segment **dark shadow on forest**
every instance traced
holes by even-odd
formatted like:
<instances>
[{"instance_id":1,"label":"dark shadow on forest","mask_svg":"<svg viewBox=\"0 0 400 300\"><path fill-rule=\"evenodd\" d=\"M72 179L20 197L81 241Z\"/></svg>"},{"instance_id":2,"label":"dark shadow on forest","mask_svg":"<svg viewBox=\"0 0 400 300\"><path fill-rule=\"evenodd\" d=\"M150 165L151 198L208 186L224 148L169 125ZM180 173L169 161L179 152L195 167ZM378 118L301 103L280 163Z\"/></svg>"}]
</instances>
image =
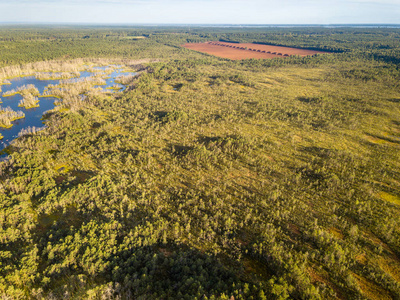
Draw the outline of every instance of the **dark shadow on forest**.
<instances>
[{"instance_id":1,"label":"dark shadow on forest","mask_svg":"<svg viewBox=\"0 0 400 300\"><path fill-rule=\"evenodd\" d=\"M191 146L177 145L171 144L169 147L169 152L173 155L177 157L182 157L186 155L195 148Z\"/></svg>"},{"instance_id":2,"label":"dark shadow on forest","mask_svg":"<svg viewBox=\"0 0 400 300\"><path fill-rule=\"evenodd\" d=\"M320 103L322 99L320 98L322 97L299 97L297 98L300 102L307 103Z\"/></svg>"},{"instance_id":3,"label":"dark shadow on forest","mask_svg":"<svg viewBox=\"0 0 400 300\"><path fill-rule=\"evenodd\" d=\"M313 156L317 156L321 158L328 158L332 152L332 150L330 149L320 147L312 146L310 147L303 147L299 150L312 154Z\"/></svg>"}]
</instances>

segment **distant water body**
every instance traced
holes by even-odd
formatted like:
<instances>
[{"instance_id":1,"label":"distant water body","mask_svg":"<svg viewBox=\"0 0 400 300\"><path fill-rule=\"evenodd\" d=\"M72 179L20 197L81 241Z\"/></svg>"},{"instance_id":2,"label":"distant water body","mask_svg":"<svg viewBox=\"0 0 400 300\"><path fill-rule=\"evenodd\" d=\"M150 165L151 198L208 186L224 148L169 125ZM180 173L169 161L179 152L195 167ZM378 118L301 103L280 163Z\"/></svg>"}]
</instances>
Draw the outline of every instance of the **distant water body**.
<instances>
[{"instance_id":1,"label":"distant water body","mask_svg":"<svg viewBox=\"0 0 400 300\"><path fill-rule=\"evenodd\" d=\"M138 24L135 26L152 27L188 27L192 28L201 27L226 28L308 28L312 27L323 28L400 28L400 23L398 24ZM134 26L131 24L114 24L117 25Z\"/></svg>"},{"instance_id":2,"label":"distant water body","mask_svg":"<svg viewBox=\"0 0 400 300\"><path fill-rule=\"evenodd\" d=\"M249 24L222 24L220 25L204 24L202 25L179 25L182 26L205 27L226 28L308 28L312 27L323 28L400 28L400 24L303 24L299 25L297 24L267 25L259 24L255 25Z\"/></svg>"}]
</instances>

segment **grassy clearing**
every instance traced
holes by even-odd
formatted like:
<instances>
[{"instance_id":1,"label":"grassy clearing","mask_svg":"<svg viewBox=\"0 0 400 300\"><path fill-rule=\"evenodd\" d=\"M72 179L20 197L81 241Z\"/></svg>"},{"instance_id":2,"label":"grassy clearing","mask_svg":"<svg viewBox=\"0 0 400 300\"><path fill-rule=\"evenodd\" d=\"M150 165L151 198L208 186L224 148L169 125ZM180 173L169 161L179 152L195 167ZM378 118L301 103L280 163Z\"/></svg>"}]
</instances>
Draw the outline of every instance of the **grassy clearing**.
<instances>
[{"instance_id":1,"label":"grassy clearing","mask_svg":"<svg viewBox=\"0 0 400 300\"><path fill-rule=\"evenodd\" d=\"M389 193L383 192L381 192L380 195L381 198L385 201L398 205L400 205L400 197L393 195Z\"/></svg>"}]
</instances>

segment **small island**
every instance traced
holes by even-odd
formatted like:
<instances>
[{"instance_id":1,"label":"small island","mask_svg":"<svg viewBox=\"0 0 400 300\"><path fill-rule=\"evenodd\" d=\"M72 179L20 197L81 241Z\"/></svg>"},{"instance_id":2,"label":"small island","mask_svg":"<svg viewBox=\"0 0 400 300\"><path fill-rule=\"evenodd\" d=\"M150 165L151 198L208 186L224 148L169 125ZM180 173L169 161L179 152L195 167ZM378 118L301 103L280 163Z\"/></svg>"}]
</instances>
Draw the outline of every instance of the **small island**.
<instances>
[{"instance_id":1,"label":"small island","mask_svg":"<svg viewBox=\"0 0 400 300\"><path fill-rule=\"evenodd\" d=\"M25 114L21 111L14 111L10 108L9 107L5 108L0 107L0 127L6 128L10 128L13 126L12 122L16 120L25 118Z\"/></svg>"},{"instance_id":2,"label":"small island","mask_svg":"<svg viewBox=\"0 0 400 300\"><path fill-rule=\"evenodd\" d=\"M9 91L3 93L3 97L8 97L20 94L23 96L27 94L31 94L37 96L41 95L40 94L39 90L32 84L27 84L29 85L24 85L15 89L13 89Z\"/></svg>"},{"instance_id":3,"label":"small island","mask_svg":"<svg viewBox=\"0 0 400 300\"><path fill-rule=\"evenodd\" d=\"M38 97L33 96L33 95L28 93L24 95L22 100L19 103L18 107L23 107L26 109L30 109L34 108L39 107L39 101Z\"/></svg>"}]
</instances>

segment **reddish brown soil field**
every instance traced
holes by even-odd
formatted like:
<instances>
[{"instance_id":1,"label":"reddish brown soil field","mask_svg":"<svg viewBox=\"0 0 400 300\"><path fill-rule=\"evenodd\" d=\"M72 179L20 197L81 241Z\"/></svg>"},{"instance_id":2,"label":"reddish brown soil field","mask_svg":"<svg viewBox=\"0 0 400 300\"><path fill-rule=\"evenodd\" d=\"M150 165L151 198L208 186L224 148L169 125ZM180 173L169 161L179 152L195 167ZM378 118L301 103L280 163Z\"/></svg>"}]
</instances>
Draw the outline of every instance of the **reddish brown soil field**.
<instances>
[{"instance_id":1,"label":"reddish brown soil field","mask_svg":"<svg viewBox=\"0 0 400 300\"><path fill-rule=\"evenodd\" d=\"M189 43L182 46L185 48L201 52L220 57L234 60L249 59L253 58L256 59L270 59L280 57L288 57L292 55L306 56L321 53L327 53L327 52L311 50L277 46L264 45L248 43L238 43L216 42L207 42L203 43Z\"/></svg>"}]
</instances>

